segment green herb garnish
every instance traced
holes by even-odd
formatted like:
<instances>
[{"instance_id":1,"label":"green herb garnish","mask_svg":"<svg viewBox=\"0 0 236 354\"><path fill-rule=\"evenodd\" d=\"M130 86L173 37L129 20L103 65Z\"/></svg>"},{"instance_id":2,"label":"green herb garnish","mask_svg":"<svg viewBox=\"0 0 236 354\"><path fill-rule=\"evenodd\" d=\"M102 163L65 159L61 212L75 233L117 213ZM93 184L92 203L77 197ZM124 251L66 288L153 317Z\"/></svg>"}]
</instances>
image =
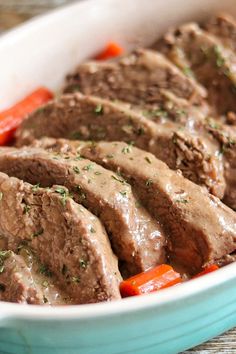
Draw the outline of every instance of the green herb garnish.
<instances>
[{"instance_id":1,"label":"green herb garnish","mask_svg":"<svg viewBox=\"0 0 236 354\"><path fill-rule=\"evenodd\" d=\"M103 113L103 106L100 104L99 104L95 107L94 112L98 115L104 114Z\"/></svg>"},{"instance_id":2,"label":"green herb garnish","mask_svg":"<svg viewBox=\"0 0 236 354\"><path fill-rule=\"evenodd\" d=\"M146 181L145 185L146 183L146 187L147 185L148 187L152 185L153 184L153 180L150 178Z\"/></svg>"},{"instance_id":3,"label":"green herb garnish","mask_svg":"<svg viewBox=\"0 0 236 354\"><path fill-rule=\"evenodd\" d=\"M82 259L80 259L79 262L80 267L84 269L86 269L88 264L88 262Z\"/></svg>"},{"instance_id":4,"label":"green herb garnish","mask_svg":"<svg viewBox=\"0 0 236 354\"><path fill-rule=\"evenodd\" d=\"M35 192L40 188L40 183L38 183L33 186L32 187L32 191Z\"/></svg>"},{"instance_id":5,"label":"green herb garnish","mask_svg":"<svg viewBox=\"0 0 236 354\"><path fill-rule=\"evenodd\" d=\"M152 163L149 157L146 156L145 159L150 165Z\"/></svg>"},{"instance_id":6,"label":"green herb garnish","mask_svg":"<svg viewBox=\"0 0 236 354\"><path fill-rule=\"evenodd\" d=\"M73 276L72 278L71 276L71 281L74 283L80 283L80 277L78 276Z\"/></svg>"},{"instance_id":7,"label":"green herb garnish","mask_svg":"<svg viewBox=\"0 0 236 354\"><path fill-rule=\"evenodd\" d=\"M73 169L73 170L76 174L80 174L80 170L78 166L74 166Z\"/></svg>"},{"instance_id":8,"label":"green herb garnish","mask_svg":"<svg viewBox=\"0 0 236 354\"><path fill-rule=\"evenodd\" d=\"M34 233L33 232L32 238L38 237L39 236L43 234L44 231L45 230L41 229L39 230Z\"/></svg>"},{"instance_id":9,"label":"green herb garnish","mask_svg":"<svg viewBox=\"0 0 236 354\"><path fill-rule=\"evenodd\" d=\"M39 270L39 273L48 277L52 277L52 273L48 268L46 265L41 264L39 267L38 272Z\"/></svg>"},{"instance_id":10,"label":"green herb garnish","mask_svg":"<svg viewBox=\"0 0 236 354\"><path fill-rule=\"evenodd\" d=\"M30 213L29 212L31 208L30 205L25 204L24 206L23 213L24 214Z\"/></svg>"},{"instance_id":11,"label":"green herb garnish","mask_svg":"<svg viewBox=\"0 0 236 354\"><path fill-rule=\"evenodd\" d=\"M11 252L12 251L0 251L0 274L3 273L4 269L4 264L6 259L10 256Z\"/></svg>"},{"instance_id":12,"label":"green herb garnish","mask_svg":"<svg viewBox=\"0 0 236 354\"><path fill-rule=\"evenodd\" d=\"M89 165L83 167L83 170L87 171L91 171L93 168L93 164L89 164Z\"/></svg>"}]
</instances>

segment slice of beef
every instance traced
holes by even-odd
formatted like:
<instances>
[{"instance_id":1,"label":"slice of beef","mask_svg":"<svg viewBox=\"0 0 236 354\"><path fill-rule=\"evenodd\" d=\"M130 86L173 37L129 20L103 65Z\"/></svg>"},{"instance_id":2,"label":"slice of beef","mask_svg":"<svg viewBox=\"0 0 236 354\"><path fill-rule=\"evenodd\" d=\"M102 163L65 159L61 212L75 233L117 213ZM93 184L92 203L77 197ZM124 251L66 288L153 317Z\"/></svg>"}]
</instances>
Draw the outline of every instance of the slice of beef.
<instances>
[{"instance_id":1,"label":"slice of beef","mask_svg":"<svg viewBox=\"0 0 236 354\"><path fill-rule=\"evenodd\" d=\"M91 61L80 65L73 74L67 76L66 86L64 92L68 93L78 91L88 95L93 94L104 98L117 99L133 103L139 102L140 105L147 100L147 96L153 99L160 89L167 89L174 93L176 96L184 98L193 103L201 104L206 94L205 90L183 74L180 70L173 65L162 55L150 50L140 49L116 61L108 62L101 62Z\"/></svg>"},{"instance_id":2,"label":"slice of beef","mask_svg":"<svg viewBox=\"0 0 236 354\"><path fill-rule=\"evenodd\" d=\"M21 303L30 304L44 304L43 297L43 293L41 288L35 283L29 268L27 266L23 259L19 256L10 251L0 251L1 268L0 279L0 300L5 301Z\"/></svg>"},{"instance_id":3,"label":"slice of beef","mask_svg":"<svg viewBox=\"0 0 236 354\"><path fill-rule=\"evenodd\" d=\"M128 154L124 155L122 151L127 145L124 143L114 143L102 142L94 145L88 143L81 148L81 154L122 174L133 186L137 192L142 202L154 216L161 220L169 236L169 251L173 261L185 267L193 273L200 270L205 265L212 263L226 255L233 252L236 248L236 216L235 212L220 202L220 200L206 192L200 187L191 182L172 170L168 169L167 165L156 159L153 155L133 147L130 149ZM107 159L107 151L113 154L113 159Z\"/></svg>"},{"instance_id":4,"label":"slice of beef","mask_svg":"<svg viewBox=\"0 0 236 354\"><path fill-rule=\"evenodd\" d=\"M165 247L166 239L161 227L157 220L150 215L143 207L139 207L138 200L133 193L131 186L126 183L123 179L112 172L86 159L82 159L79 155L77 156L63 155L42 150L30 148L15 149L13 148L2 148L0 152L0 170L34 184L40 183L43 187L49 187L55 184L64 184L74 196L76 200L84 205L96 215L98 216L106 228L109 234L113 248L120 261L124 262L124 268L128 270L129 274L134 274L152 267L165 261ZM112 155L108 154L108 158L112 159Z\"/></svg>"},{"instance_id":5,"label":"slice of beef","mask_svg":"<svg viewBox=\"0 0 236 354\"><path fill-rule=\"evenodd\" d=\"M236 23L235 19L228 14L223 13L213 17L211 20L204 24L204 28L209 32L218 38L223 44L225 46L229 48L233 51L236 51Z\"/></svg>"},{"instance_id":6,"label":"slice of beef","mask_svg":"<svg viewBox=\"0 0 236 354\"><path fill-rule=\"evenodd\" d=\"M191 23L182 26L175 30L170 32L161 40L156 45L157 49L161 50L173 62L185 72L190 73L205 87L208 89L208 99L210 103L214 108L216 114L224 114L230 111L236 111L235 89L236 81L236 71L235 67L236 61L236 56L232 51L224 47L216 37L204 31L195 23Z\"/></svg>"},{"instance_id":7,"label":"slice of beef","mask_svg":"<svg viewBox=\"0 0 236 354\"><path fill-rule=\"evenodd\" d=\"M40 272L42 265L36 261L32 261L32 256L27 249L27 258L30 259L30 263L28 264L23 256L15 254L15 253L9 250L0 251L1 270L0 275L0 300L3 301L14 302L26 304L55 305L63 305L71 303L71 301L67 294L55 285L55 279L53 279ZM23 253L23 249L21 249L20 253Z\"/></svg>"},{"instance_id":8,"label":"slice of beef","mask_svg":"<svg viewBox=\"0 0 236 354\"><path fill-rule=\"evenodd\" d=\"M163 111L156 110L146 111L148 118L144 117L143 112L135 111L120 103L116 103L92 96L85 96L77 94L63 96L58 100L51 102L42 109L31 115L23 124L17 134L18 138L17 142L18 146L31 143L34 138L39 138L43 136L56 137L54 138L63 137L71 139L79 138L83 140L98 140L134 142L136 146L153 153L157 157L167 163L170 168L175 169L180 169L186 177L199 184L205 186L214 194L221 198L223 197L225 186L223 174L222 161L216 153L218 146L214 141L204 137L199 137L197 133L193 130L193 116L190 112L186 113L181 110L178 115L180 122L184 119L189 121L185 124L191 132L182 129L180 123L165 119L166 121L159 122L159 117ZM168 108L176 113L177 108L172 105ZM203 120L202 116L199 121Z\"/></svg>"},{"instance_id":9,"label":"slice of beef","mask_svg":"<svg viewBox=\"0 0 236 354\"><path fill-rule=\"evenodd\" d=\"M217 122L210 118L206 123L205 127L212 136L218 141L220 145L220 149L219 153L220 153L224 161L224 172L226 183L226 187L224 199L224 202L232 208L236 210L236 128L221 124Z\"/></svg>"},{"instance_id":10,"label":"slice of beef","mask_svg":"<svg viewBox=\"0 0 236 354\"><path fill-rule=\"evenodd\" d=\"M1 195L0 208L0 233L6 237L8 243L7 248L16 251L23 245L28 245L37 256L41 264L41 273L54 277L58 280L60 287L66 289L67 294L71 296L73 303L87 303L120 299L119 286L120 276L116 258L112 253L109 241L104 229L99 220L86 209L72 200L63 186L56 186L51 189L45 189L33 186L18 179L0 173L0 191Z\"/></svg>"}]
</instances>

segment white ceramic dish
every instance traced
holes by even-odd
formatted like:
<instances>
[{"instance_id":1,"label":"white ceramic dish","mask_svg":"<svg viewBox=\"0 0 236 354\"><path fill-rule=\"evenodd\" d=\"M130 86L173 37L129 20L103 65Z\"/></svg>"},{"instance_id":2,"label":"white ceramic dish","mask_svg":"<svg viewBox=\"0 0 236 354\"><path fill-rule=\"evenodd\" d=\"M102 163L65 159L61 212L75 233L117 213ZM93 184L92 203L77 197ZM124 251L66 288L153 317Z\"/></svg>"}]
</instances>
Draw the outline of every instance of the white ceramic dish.
<instances>
[{"instance_id":1,"label":"white ceramic dish","mask_svg":"<svg viewBox=\"0 0 236 354\"><path fill-rule=\"evenodd\" d=\"M31 354L78 354L112 354L125 353L160 354L176 353L206 340L236 325L236 264L232 264L214 273L174 288L168 289L152 295L106 304L87 305L57 308L52 308L0 303L0 353ZM64 77L77 63L94 54L110 40L117 41L127 48L142 44L148 44L171 25L194 19L203 18L222 9L236 15L236 0L197 0L89 0L74 4L33 20L0 38L0 108L6 108L41 84L56 90L61 84Z\"/></svg>"}]
</instances>

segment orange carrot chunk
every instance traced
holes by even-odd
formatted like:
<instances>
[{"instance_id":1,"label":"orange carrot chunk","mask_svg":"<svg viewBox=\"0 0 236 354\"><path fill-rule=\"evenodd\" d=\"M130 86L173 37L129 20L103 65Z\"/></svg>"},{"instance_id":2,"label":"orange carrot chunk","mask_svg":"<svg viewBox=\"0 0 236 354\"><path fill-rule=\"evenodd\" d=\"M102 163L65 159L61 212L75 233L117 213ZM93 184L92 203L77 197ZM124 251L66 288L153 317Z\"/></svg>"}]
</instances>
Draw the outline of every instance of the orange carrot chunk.
<instances>
[{"instance_id":1,"label":"orange carrot chunk","mask_svg":"<svg viewBox=\"0 0 236 354\"><path fill-rule=\"evenodd\" d=\"M6 144L10 142L14 136L14 132L20 125L26 116L30 113L44 104L48 101L53 98L53 93L46 88L40 87L25 98L10 108L4 111L0 112L0 145Z\"/></svg>"},{"instance_id":2,"label":"orange carrot chunk","mask_svg":"<svg viewBox=\"0 0 236 354\"><path fill-rule=\"evenodd\" d=\"M211 265L207 267L202 271L193 277L194 278L192 279L197 278L206 274L210 273L219 269L220 268L216 265L214 264L212 265Z\"/></svg>"},{"instance_id":3,"label":"orange carrot chunk","mask_svg":"<svg viewBox=\"0 0 236 354\"><path fill-rule=\"evenodd\" d=\"M95 57L96 60L105 60L111 58L116 57L120 55L124 52L123 48L118 45L118 44L114 42L110 42L104 50Z\"/></svg>"},{"instance_id":4,"label":"orange carrot chunk","mask_svg":"<svg viewBox=\"0 0 236 354\"><path fill-rule=\"evenodd\" d=\"M180 274L174 271L174 269L169 265L163 264L144 272L138 274L128 279L121 282L120 286L120 290L122 297L125 297L145 294L157 291L161 289L167 288L182 282Z\"/></svg>"}]
</instances>

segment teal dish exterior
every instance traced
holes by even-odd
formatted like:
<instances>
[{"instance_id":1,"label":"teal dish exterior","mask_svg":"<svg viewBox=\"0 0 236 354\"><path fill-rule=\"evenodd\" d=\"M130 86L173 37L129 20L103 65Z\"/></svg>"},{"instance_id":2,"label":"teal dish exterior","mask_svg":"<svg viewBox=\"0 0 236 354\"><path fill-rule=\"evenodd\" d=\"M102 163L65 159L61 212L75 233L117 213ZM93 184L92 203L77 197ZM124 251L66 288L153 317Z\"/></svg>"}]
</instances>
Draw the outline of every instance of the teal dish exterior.
<instances>
[{"instance_id":1,"label":"teal dish exterior","mask_svg":"<svg viewBox=\"0 0 236 354\"><path fill-rule=\"evenodd\" d=\"M88 316L82 311L80 319L80 312L77 306L78 316L65 316L65 312L58 312L56 318L49 313L47 318L37 317L32 313L26 317L22 314L2 321L2 327L0 331L0 353L23 354L119 354L127 353L148 354L174 354L201 343L235 326L236 322L236 288L234 282L230 279L216 286L212 286L206 290L194 292L188 289L186 296L185 290L192 285L195 289L197 282L202 287L202 279L197 279L175 288L176 299L172 298L171 289L164 290L158 294L149 295L142 298L130 299L107 305L107 310L103 305L90 305ZM204 280L210 279L213 275L207 275ZM40 308L37 307L38 312L40 316ZM123 304L125 309L120 310ZM100 313L96 314L98 308Z\"/></svg>"},{"instance_id":2,"label":"teal dish exterior","mask_svg":"<svg viewBox=\"0 0 236 354\"><path fill-rule=\"evenodd\" d=\"M150 295L125 299L117 302L55 308L13 304L0 302L0 354L174 354L199 344L231 328L236 326L236 264L231 264L217 271L199 278ZM33 20L13 31L0 37L0 110L9 106L37 87L43 85L56 90L61 86L65 75L81 61L93 56L110 40L116 41L128 49L137 46L137 37L140 45L148 45L169 27L177 23L208 17L214 12L225 10L236 16L236 7L235 0L191 0L88 0L79 2Z\"/></svg>"}]
</instances>

